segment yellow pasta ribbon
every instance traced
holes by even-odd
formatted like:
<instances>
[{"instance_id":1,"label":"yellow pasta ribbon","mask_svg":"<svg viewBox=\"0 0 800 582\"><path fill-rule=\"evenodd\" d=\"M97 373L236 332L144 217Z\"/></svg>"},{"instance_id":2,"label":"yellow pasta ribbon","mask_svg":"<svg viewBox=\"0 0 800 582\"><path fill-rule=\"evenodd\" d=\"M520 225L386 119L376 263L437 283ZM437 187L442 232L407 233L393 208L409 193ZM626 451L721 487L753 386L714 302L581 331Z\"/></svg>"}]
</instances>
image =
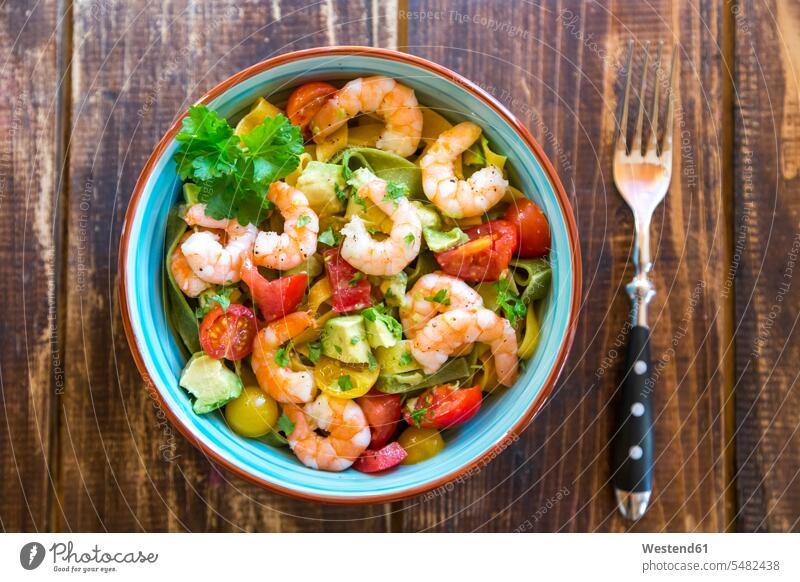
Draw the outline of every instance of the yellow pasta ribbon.
<instances>
[{"instance_id":1,"label":"yellow pasta ribbon","mask_svg":"<svg viewBox=\"0 0 800 582\"><path fill-rule=\"evenodd\" d=\"M383 131L384 125L380 124L366 124L349 128L347 140L348 145L354 147L375 147L378 138Z\"/></svg>"},{"instance_id":2,"label":"yellow pasta ribbon","mask_svg":"<svg viewBox=\"0 0 800 582\"><path fill-rule=\"evenodd\" d=\"M328 277L327 276L322 278L313 285L309 291L308 302L309 309L314 315L318 314L320 306L330 299L333 294Z\"/></svg>"},{"instance_id":3,"label":"yellow pasta ribbon","mask_svg":"<svg viewBox=\"0 0 800 582\"><path fill-rule=\"evenodd\" d=\"M284 181L291 186L295 186L298 178L303 171L306 167L309 161L313 159L312 155L307 152L300 155L298 167L291 173L284 178Z\"/></svg>"},{"instance_id":4,"label":"yellow pasta ribbon","mask_svg":"<svg viewBox=\"0 0 800 582\"><path fill-rule=\"evenodd\" d=\"M326 138L323 142L316 145L316 157L318 161L327 162L338 152L345 148L348 142L348 127L346 123L340 128Z\"/></svg>"},{"instance_id":5,"label":"yellow pasta ribbon","mask_svg":"<svg viewBox=\"0 0 800 582\"><path fill-rule=\"evenodd\" d=\"M244 134L249 134L255 127L259 125L268 117L274 117L279 114L283 114L283 111L260 96L251 109L249 113L242 118L237 125L234 132L236 136L240 136Z\"/></svg>"},{"instance_id":6,"label":"yellow pasta ribbon","mask_svg":"<svg viewBox=\"0 0 800 582\"><path fill-rule=\"evenodd\" d=\"M528 359L532 357L538 345L540 333L540 326L535 313L534 303L528 305L525 323L525 328L523 338L518 348L517 354L519 358Z\"/></svg>"}]
</instances>

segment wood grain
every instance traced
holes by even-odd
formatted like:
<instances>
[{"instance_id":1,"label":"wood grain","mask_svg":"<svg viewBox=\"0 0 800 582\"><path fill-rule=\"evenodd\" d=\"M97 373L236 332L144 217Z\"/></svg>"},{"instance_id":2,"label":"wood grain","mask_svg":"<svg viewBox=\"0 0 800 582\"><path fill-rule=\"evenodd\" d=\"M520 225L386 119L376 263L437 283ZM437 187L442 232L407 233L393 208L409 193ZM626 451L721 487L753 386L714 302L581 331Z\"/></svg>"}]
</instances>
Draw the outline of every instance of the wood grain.
<instances>
[{"instance_id":1,"label":"wood grain","mask_svg":"<svg viewBox=\"0 0 800 582\"><path fill-rule=\"evenodd\" d=\"M53 407L63 384L63 338L58 316L62 306L59 274L61 269L59 176L62 156L59 121L61 112L57 86L61 76L58 26L59 16L57 3L39 4L30 10L18 3L4 3L0 9L0 84L3 88L3 98L0 102L0 225L0 306L0 417L0 456L3 466L0 481L0 528L4 531L46 531L50 525L51 458L53 431Z\"/></svg>"},{"instance_id":2,"label":"wood grain","mask_svg":"<svg viewBox=\"0 0 800 582\"><path fill-rule=\"evenodd\" d=\"M421 498L406 504L401 527L408 530L585 531L630 529L613 507L607 445L614 429L611 403L616 389L629 306L623 287L631 278L632 217L614 188L610 172L618 73L625 44L632 35L638 42L677 39L681 53L677 109L688 143L684 155L677 156L673 188L654 219L655 283L659 293L651 305L654 359L658 373L655 402L657 455L654 498L648 514L633 530L712 531L726 528L732 512L731 467L725 436L732 375L729 338L731 297L721 294L729 243L721 184L722 65L719 47L724 19L715 3L670 2L597 4L580 2L492 4L466 2L408 3L408 50L448 66L479 83L525 121L545 148L570 194L579 226L584 265L584 302L578 336L557 392L523 436L477 475L432 498Z\"/></svg>"},{"instance_id":3,"label":"wood grain","mask_svg":"<svg viewBox=\"0 0 800 582\"><path fill-rule=\"evenodd\" d=\"M212 531L385 530L387 505L350 509L298 502L265 492L219 470L177 434L150 398L132 361L119 318L116 265L121 223L134 182L157 140L187 106L215 84L251 64L280 53L319 45L374 42L384 45L394 43L392 22L370 2L322 2L298 10L293 2L152 3L141 1L104 5L80 4L74 14L74 72L68 242L71 263L68 280L67 355L67 384L61 415L61 508L57 528L63 530Z\"/></svg>"},{"instance_id":4,"label":"wood grain","mask_svg":"<svg viewBox=\"0 0 800 582\"><path fill-rule=\"evenodd\" d=\"M737 437L738 530L745 531L800 531L800 398L797 363L800 353L800 333L797 328L800 299L798 257L800 253L800 98L800 43L797 32L800 27L800 6L790 1L761 1L739 4L736 16L736 216L734 241L736 273L737 339L736 343L737 393L736 419Z\"/></svg>"}]
</instances>

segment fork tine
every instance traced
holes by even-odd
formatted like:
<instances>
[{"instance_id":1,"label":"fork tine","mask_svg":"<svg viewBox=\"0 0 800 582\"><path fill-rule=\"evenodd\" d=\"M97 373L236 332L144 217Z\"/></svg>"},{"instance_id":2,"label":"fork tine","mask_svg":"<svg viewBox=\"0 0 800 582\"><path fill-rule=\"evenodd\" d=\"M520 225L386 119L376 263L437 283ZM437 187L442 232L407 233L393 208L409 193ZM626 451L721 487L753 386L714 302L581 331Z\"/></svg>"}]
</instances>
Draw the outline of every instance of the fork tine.
<instances>
[{"instance_id":1,"label":"fork tine","mask_svg":"<svg viewBox=\"0 0 800 582\"><path fill-rule=\"evenodd\" d=\"M646 151L656 151L657 143L658 124L659 116L659 104L660 80L659 74L661 70L661 61L663 45L663 41L659 41L654 71L654 79L655 85L654 89L653 100L650 116L650 135L646 147Z\"/></svg>"},{"instance_id":2,"label":"fork tine","mask_svg":"<svg viewBox=\"0 0 800 582\"><path fill-rule=\"evenodd\" d=\"M630 153L637 152L641 153L643 126L645 103L645 97L647 85L647 72L649 56L649 40L645 44L645 50L643 66L642 77L638 96L639 104L636 127L633 138L633 142Z\"/></svg>"},{"instance_id":3,"label":"fork tine","mask_svg":"<svg viewBox=\"0 0 800 582\"><path fill-rule=\"evenodd\" d=\"M634 43L632 38L628 43L628 52L626 62L626 74L627 76L623 104L623 109L618 132L617 144L616 145L617 149L627 151L627 128L629 104L629 99L631 79L631 69Z\"/></svg>"},{"instance_id":4,"label":"fork tine","mask_svg":"<svg viewBox=\"0 0 800 582\"><path fill-rule=\"evenodd\" d=\"M675 74L676 70L676 64L678 56L678 50L677 46L673 45L673 51L670 69L670 79L667 96L668 107L665 119L665 129L661 149L661 153L672 148L673 126L674 98L673 98Z\"/></svg>"}]
</instances>

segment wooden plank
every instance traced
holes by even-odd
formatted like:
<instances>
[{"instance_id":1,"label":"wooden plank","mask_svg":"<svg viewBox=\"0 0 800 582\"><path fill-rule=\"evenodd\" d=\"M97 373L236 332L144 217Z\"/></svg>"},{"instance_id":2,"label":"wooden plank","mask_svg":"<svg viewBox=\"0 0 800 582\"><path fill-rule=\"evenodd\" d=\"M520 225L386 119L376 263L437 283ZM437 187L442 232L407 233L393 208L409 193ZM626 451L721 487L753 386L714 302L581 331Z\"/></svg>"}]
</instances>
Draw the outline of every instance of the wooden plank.
<instances>
[{"instance_id":1,"label":"wooden plank","mask_svg":"<svg viewBox=\"0 0 800 582\"><path fill-rule=\"evenodd\" d=\"M800 297L797 278L800 241L797 216L800 211L800 41L796 32L800 26L800 5L784 0L761 0L737 4L734 19L736 38L736 227L734 233L734 263L736 270L737 341L736 346L737 397L736 412L737 439L738 529L742 531L800 531L800 391L796 364L800 355L800 333L797 328Z\"/></svg>"},{"instance_id":2,"label":"wooden plank","mask_svg":"<svg viewBox=\"0 0 800 582\"><path fill-rule=\"evenodd\" d=\"M52 441L54 434L53 409L58 393L63 387L63 338L58 319L61 303L59 276L62 266L58 236L61 228L59 208L60 136L59 61L62 33L57 4L53 2L29 8L19 3L7 3L0 7L0 52L3 56L0 79L4 97L0 102L0 250L0 295L4 300L0 306L0 363L0 456L3 460L0 481L0 529L4 531L47 531L50 522Z\"/></svg>"},{"instance_id":3,"label":"wooden plank","mask_svg":"<svg viewBox=\"0 0 800 582\"><path fill-rule=\"evenodd\" d=\"M531 3L485 3L465 0L454 2L412 2L400 13L409 51L448 66L483 86L527 123L555 165L571 197L581 235L584 270L584 302L576 341L558 389L529 429L483 470L466 480L406 503L399 526L408 530L581 531L609 530L676 531L713 531L725 529L733 513L731 451L729 445L732 374L731 344L731 287L724 288L730 244L721 177L724 150L722 68L723 15L715 2L585 3L574 1ZM612 183L611 166L618 75L627 39L672 41L680 42L681 60L676 107L678 143L672 190L654 218L655 282L658 294L651 305L652 347L657 372L655 492L647 516L632 528L615 510L610 480L608 443L614 429L612 400L618 384L629 303L623 287L631 278L632 217Z\"/></svg>"},{"instance_id":4,"label":"wooden plank","mask_svg":"<svg viewBox=\"0 0 800 582\"><path fill-rule=\"evenodd\" d=\"M392 10L371 2L323 2L298 10L292 2L274 0L268 3L215 2L209 3L161 2L81 3L74 8L74 83L72 95L73 130L70 163L68 317L68 383L62 411L61 436L62 473L58 530L224 531L386 530L386 505L348 509L294 501L264 491L219 471L174 431L149 397L131 359L120 321L117 291L117 255L122 219L137 176L155 143L185 107L222 79L262 59L291 50L338 43L397 43Z\"/></svg>"}]
</instances>

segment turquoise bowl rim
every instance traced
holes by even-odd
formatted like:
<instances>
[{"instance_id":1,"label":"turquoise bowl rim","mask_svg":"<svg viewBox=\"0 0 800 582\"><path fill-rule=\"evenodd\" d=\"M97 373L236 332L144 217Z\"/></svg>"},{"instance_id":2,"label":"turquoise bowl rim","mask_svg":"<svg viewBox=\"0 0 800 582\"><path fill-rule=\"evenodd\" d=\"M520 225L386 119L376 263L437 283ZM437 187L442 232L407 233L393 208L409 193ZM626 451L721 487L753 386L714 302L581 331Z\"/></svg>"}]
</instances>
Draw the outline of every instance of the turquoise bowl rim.
<instances>
[{"instance_id":1,"label":"turquoise bowl rim","mask_svg":"<svg viewBox=\"0 0 800 582\"><path fill-rule=\"evenodd\" d=\"M544 152L525 127L497 101L473 83L446 68L416 56L385 49L347 46L318 48L288 53L259 63L223 81L199 100L228 118L244 110L257 96L278 94L299 83L317 79L350 78L362 74L386 74L401 79L421 94L432 91L423 101L427 105L446 107L447 100L458 102L459 117L476 119L499 149L508 155L517 180L550 218L553 247L554 286L544 314L539 348L517 383L500 398L494 399L470 423L466 423L440 455L424 463L400 467L378 477L349 470L339 474L308 470L289 454L254 440L239 438L226 427L220 415L193 415L187 394L176 383L184 359L167 323L160 287L166 212L176 199L179 185L171 159L182 118L177 120L157 145L141 173L128 206L120 244L120 302L124 327L133 356L150 392L177 429L211 459L249 481L281 493L307 500L346 504L388 502L424 493L473 471L502 451L531 421L552 390L563 367L575 333L581 288L581 262L577 229L566 192Z\"/></svg>"}]
</instances>

